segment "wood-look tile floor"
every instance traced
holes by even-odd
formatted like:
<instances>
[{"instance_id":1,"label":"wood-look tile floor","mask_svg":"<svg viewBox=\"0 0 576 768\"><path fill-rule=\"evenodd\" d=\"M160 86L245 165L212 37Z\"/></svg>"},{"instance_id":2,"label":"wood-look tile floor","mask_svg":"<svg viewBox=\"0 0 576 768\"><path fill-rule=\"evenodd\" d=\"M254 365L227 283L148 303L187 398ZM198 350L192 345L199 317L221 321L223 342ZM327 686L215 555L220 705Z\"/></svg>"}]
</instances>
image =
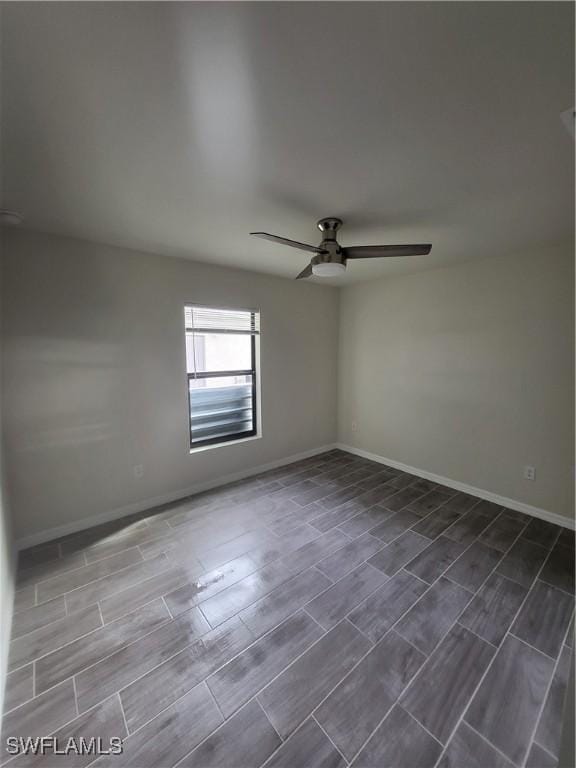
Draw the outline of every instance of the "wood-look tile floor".
<instances>
[{"instance_id":1,"label":"wood-look tile floor","mask_svg":"<svg viewBox=\"0 0 576 768\"><path fill-rule=\"evenodd\" d=\"M122 756L2 757L12 765L173 767L177 765L221 768L369 766L373 768L553 767L557 762L563 694L567 686L573 633L574 535L569 531L341 451L331 451L239 483L24 551L20 558L2 738L55 735L61 742L71 737L124 738Z\"/></svg>"}]
</instances>

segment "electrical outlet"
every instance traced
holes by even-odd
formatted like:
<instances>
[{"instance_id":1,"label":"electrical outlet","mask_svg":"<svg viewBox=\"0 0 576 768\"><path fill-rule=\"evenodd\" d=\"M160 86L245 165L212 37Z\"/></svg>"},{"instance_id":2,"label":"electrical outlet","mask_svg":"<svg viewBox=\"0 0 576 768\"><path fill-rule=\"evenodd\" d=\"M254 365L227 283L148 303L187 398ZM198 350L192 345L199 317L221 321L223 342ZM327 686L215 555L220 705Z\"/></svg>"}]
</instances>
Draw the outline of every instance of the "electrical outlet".
<instances>
[{"instance_id":1,"label":"electrical outlet","mask_svg":"<svg viewBox=\"0 0 576 768\"><path fill-rule=\"evenodd\" d=\"M133 468L134 477L138 479L142 478L144 474L144 469L143 465L135 465Z\"/></svg>"},{"instance_id":2,"label":"electrical outlet","mask_svg":"<svg viewBox=\"0 0 576 768\"><path fill-rule=\"evenodd\" d=\"M524 479L531 481L535 481L535 471L536 473L535 467L526 465L524 468Z\"/></svg>"},{"instance_id":3,"label":"electrical outlet","mask_svg":"<svg viewBox=\"0 0 576 768\"><path fill-rule=\"evenodd\" d=\"M351 430L352 432L356 432L357 430L357 423L354 419L351 424Z\"/></svg>"}]
</instances>

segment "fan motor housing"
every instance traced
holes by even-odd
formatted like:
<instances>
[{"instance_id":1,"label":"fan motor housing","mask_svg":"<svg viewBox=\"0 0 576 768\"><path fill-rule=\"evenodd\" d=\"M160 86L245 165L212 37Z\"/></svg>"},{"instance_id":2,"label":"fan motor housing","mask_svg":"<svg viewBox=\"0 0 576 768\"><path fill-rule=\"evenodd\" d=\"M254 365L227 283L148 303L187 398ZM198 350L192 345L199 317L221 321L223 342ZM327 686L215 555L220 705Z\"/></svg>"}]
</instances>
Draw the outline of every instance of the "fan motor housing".
<instances>
[{"instance_id":1,"label":"fan motor housing","mask_svg":"<svg viewBox=\"0 0 576 768\"><path fill-rule=\"evenodd\" d=\"M328 263L340 263L345 264L345 260L342 253L342 250L336 239L336 234L343 223L341 219L334 217L326 217L321 219L317 222L317 226L323 234L323 238L320 244L320 248L324 249L327 253L317 254L311 260L311 264Z\"/></svg>"},{"instance_id":2,"label":"fan motor housing","mask_svg":"<svg viewBox=\"0 0 576 768\"><path fill-rule=\"evenodd\" d=\"M334 217L326 217L321 219L317 222L317 226L323 234L325 240L336 240L336 233L343 223L341 219Z\"/></svg>"}]
</instances>

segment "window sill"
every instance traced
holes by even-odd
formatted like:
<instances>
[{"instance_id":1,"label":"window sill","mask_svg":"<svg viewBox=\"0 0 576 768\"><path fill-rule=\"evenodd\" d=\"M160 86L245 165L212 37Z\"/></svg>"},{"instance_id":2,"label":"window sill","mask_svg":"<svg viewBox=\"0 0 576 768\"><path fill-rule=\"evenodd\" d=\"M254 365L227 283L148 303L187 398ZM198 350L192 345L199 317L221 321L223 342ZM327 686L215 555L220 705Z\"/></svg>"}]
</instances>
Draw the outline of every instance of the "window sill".
<instances>
[{"instance_id":1,"label":"window sill","mask_svg":"<svg viewBox=\"0 0 576 768\"><path fill-rule=\"evenodd\" d=\"M195 447L189 450L190 455L206 451L220 448L231 447L243 443L245 443L261 439L262 435L259 434L248 437L209 445Z\"/></svg>"}]
</instances>

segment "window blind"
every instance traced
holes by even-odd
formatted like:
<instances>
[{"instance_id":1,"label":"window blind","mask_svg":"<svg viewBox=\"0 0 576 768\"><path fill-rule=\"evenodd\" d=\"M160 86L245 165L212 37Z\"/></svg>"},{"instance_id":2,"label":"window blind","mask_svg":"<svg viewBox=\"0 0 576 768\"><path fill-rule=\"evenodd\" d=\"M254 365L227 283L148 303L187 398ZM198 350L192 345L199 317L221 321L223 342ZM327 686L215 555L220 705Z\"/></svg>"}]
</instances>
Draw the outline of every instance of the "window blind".
<instances>
[{"instance_id":1,"label":"window blind","mask_svg":"<svg viewBox=\"0 0 576 768\"><path fill-rule=\"evenodd\" d=\"M237 310L195 306L186 306L185 311L185 319L186 331L194 333L208 332L213 333L238 333L256 335L260 334L260 317L259 312L248 310Z\"/></svg>"}]
</instances>

